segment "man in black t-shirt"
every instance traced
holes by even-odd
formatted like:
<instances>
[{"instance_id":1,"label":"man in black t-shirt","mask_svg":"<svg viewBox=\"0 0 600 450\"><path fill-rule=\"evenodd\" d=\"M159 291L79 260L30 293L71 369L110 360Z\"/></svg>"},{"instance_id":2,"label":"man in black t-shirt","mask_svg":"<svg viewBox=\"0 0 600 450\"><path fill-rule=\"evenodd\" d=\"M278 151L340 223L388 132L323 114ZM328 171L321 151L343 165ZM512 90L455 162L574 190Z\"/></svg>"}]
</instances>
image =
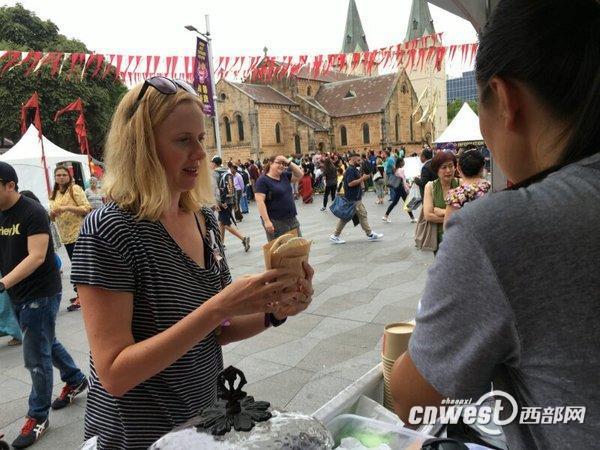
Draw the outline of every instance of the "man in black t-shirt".
<instances>
[{"instance_id":1,"label":"man in black t-shirt","mask_svg":"<svg viewBox=\"0 0 600 450\"><path fill-rule=\"evenodd\" d=\"M362 187L364 182L372 176L368 174L361 175L360 169L361 163L361 156L355 153L349 153L349 166L344 174L343 180L344 190L344 196L346 200L354 203L355 211L355 215L353 219L357 221L365 232L369 241L378 241L383 238L383 234L376 233L371 230L367 218L367 212L365 207L361 200L362 196ZM348 220L339 219L338 223L334 232L330 237L330 241L334 244L342 244L346 242L339 237Z\"/></svg>"},{"instance_id":2,"label":"man in black t-shirt","mask_svg":"<svg viewBox=\"0 0 600 450\"><path fill-rule=\"evenodd\" d=\"M18 177L13 167L0 161L0 273L4 274L0 281L0 292L6 290L10 297L20 327L23 332L23 351L25 366L31 373L32 387L26 421L19 435L12 444L14 448L26 448L35 443L44 433L48 427L49 408L60 409L70 404L76 396L87 388L87 380L66 350L55 338L56 317L62 293L61 279L55 258L47 213L39 203L18 193ZM60 396L51 403L53 384L53 365L59 369L62 381L66 383Z\"/></svg>"}]
</instances>

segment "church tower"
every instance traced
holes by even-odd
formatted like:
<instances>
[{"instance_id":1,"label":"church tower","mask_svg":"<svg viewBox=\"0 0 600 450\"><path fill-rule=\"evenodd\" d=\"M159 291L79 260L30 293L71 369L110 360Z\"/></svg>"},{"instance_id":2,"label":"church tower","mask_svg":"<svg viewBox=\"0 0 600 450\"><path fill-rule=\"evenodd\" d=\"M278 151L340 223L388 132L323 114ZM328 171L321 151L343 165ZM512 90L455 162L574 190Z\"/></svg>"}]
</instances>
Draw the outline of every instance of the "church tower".
<instances>
[{"instance_id":1,"label":"church tower","mask_svg":"<svg viewBox=\"0 0 600 450\"><path fill-rule=\"evenodd\" d=\"M422 69L414 67L407 73L423 108L424 117L415 117L422 123L429 121L433 124L433 141L447 128L447 97L445 63L443 63L440 71L436 71L434 60L424 65ZM405 42L435 33L434 25L428 5L427 0L412 0L411 9L406 33Z\"/></svg>"},{"instance_id":2,"label":"church tower","mask_svg":"<svg viewBox=\"0 0 600 450\"><path fill-rule=\"evenodd\" d=\"M356 0L349 0L348 10L342 46L341 53L345 53L364 52L369 51L369 48L355 1ZM364 76L366 75L365 65L361 64L353 71L348 70L347 72L353 75ZM370 74L374 76L378 74L377 67L374 64Z\"/></svg>"}]
</instances>

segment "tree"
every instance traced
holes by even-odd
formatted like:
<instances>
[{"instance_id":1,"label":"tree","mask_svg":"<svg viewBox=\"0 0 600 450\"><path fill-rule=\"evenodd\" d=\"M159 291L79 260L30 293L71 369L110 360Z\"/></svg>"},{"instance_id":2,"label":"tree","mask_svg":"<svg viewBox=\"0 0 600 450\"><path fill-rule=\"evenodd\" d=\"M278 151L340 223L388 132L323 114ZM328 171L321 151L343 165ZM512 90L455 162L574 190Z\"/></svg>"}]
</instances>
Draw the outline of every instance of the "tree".
<instances>
[{"instance_id":1,"label":"tree","mask_svg":"<svg viewBox=\"0 0 600 450\"><path fill-rule=\"evenodd\" d=\"M450 123L455 117L461 108L465 100L457 99L447 105L447 111L448 123ZM472 100L467 102L473 111L477 114L478 112L478 106L477 101Z\"/></svg>"},{"instance_id":2,"label":"tree","mask_svg":"<svg viewBox=\"0 0 600 450\"><path fill-rule=\"evenodd\" d=\"M42 67L35 73L25 76L23 66L16 67L0 77L0 136L16 141L20 138L20 107L35 91L39 93L44 135L61 147L79 153L79 146L73 129L77 114L67 114L56 123L52 120L57 111L80 97L84 101L90 151L94 157L101 159L105 139L115 107L127 89L120 81L115 80L113 67L110 75L104 79L97 77L93 79L89 76L93 69L89 68L89 73L81 79L81 70L71 80L67 79L70 67L68 60L64 65L61 75L52 77L49 67ZM15 7L0 7L0 49L28 51L32 50L65 52L72 53L77 52L90 53L83 43L74 39L69 39L59 33L57 25L48 20L44 21L18 3Z\"/></svg>"}]
</instances>

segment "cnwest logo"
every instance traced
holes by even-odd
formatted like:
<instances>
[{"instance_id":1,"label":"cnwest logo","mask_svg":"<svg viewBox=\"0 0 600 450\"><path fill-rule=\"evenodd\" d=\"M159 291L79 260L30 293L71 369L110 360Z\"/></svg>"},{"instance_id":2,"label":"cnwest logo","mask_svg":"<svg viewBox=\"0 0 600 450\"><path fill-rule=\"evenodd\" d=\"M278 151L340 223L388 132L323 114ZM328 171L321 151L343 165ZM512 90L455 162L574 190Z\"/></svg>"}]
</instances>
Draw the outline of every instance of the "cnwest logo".
<instances>
[{"instance_id":1,"label":"cnwest logo","mask_svg":"<svg viewBox=\"0 0 600 450\"><path fill-rule=\"evenodd\" d=\"M20 224L21 223L17 224L16 224L11 227L0 227L0 235L3 236L9 236L20 235L20 230L19 232Z\"/></svg>"}]
</instances>

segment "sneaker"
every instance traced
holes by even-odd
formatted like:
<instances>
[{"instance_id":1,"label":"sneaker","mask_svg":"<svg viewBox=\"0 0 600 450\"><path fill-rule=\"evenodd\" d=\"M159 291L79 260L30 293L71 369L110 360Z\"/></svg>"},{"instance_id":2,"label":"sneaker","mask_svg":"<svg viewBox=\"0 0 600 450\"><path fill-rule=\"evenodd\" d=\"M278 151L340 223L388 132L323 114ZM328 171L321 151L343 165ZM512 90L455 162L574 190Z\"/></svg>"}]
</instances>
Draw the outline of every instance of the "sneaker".
<instances>
[{"instance_id":1,"label":"sneaker","mask_svg":"<svg viewBox=\"0 0 600 450\"><path fill-rule=\"evenodd\" d=\"M383 236L383 234L372 232L368 237L368 241L378 241L382 240Z\"/></svg>"},{"instance_id":2,"label":"sneaker","mask_svg":"<svg viewBox=\"0 0 600 450\"><path fill-rule=\"evenodd\" d=\"M327 208L323 207L319 210L322 211L326 211L326 209Z\"/></svg>"},{"instance_id":3,"label":"sneaker","mask_svg":"<svg viewBox=\"0 0 600 450\"><path fill-rule=\"evenodd\" d=\"M331 235L330 234L329 240L334 244L343 244L347 241L342 240L339 236Z\"/></svg>"},{"instance_id":4,"label":"sneaker","mask_svg":"<svg viewBox=\"0 0 600 450\"><path fill-rule=\"evenodd\" d=\"M6 344L9 346L17 346L22 345L22 341L15 338L13 338Z\"/></svg>"},{"instance_id":5,"label":"sneaker","mask_svg":"<svg viewBox=\"0 0 600 450\"><path fill-rule=\"evenodd\" d=\"M66 384L63 388L60 395L53 401L51 405L52 409L57 410L61 409L67 406L72 403L76 396L85 391L88 387L88 382L86 378L84 378L79 385L73 386Z\"/></svg>"},{"instance_id":6,"label":"sneaker","mask_svg":"<svg viewBox=\"0 0 600 450\"><path fill-rule=\"evenodd\" d=\"M72 304L78 301L78 297L74 297L70 299L69 298L69 303Z\"/></svg>"},{"instance_id":7,"label":"sneaker","mask_svg":"<svg viewBox=\"0 0 600 450\"><path fill-rule=\"evenodd\" d=\"M39 440L46 431L49 425L48 419L40 423L35 419L27 417L24 425L18 437L13 441L12 446L16 449L22 449L31 446Z\"/></svg>"},{"instance_id":8,"label":"sneaker","mask_svg":"<svg viewBox=\"0 0 600 450\"><path fill-rule=\"evenodd\" d=\"M79 310L81 307L80 303L78 302L76 302L67 307L67 311L72 312Z\"/></svg>"},{"instance_id":9,"label":"sneaker","mask_svg":"<svg viewBox=\"0 0 600 450\"><path fill-rule=\"evenodd\" d=\"M245 252L248 252L250 248L250 237L244 237L242 241L242 242Z\"/></svg>"},{"instance_id":10,"label":"sneaker","mask_svg":"<svg viewBox=\"0 0 600 450\"><path fill-rule=\"evenodd\" d=\"M386 216L382 217L382 221L387 223L391 223L392 222L390 218L388 217L384 217Z\"/></svg>"},{"instance_id":11,"label":"sneaker","mask_svg":"<svg viewBox=\"0 0 600 450\"><path fill-rule=\"evenodd\" d=\"M415 218L411 218L411 223L417 223L417 220Z\"/></svg>"}]
</instances>

